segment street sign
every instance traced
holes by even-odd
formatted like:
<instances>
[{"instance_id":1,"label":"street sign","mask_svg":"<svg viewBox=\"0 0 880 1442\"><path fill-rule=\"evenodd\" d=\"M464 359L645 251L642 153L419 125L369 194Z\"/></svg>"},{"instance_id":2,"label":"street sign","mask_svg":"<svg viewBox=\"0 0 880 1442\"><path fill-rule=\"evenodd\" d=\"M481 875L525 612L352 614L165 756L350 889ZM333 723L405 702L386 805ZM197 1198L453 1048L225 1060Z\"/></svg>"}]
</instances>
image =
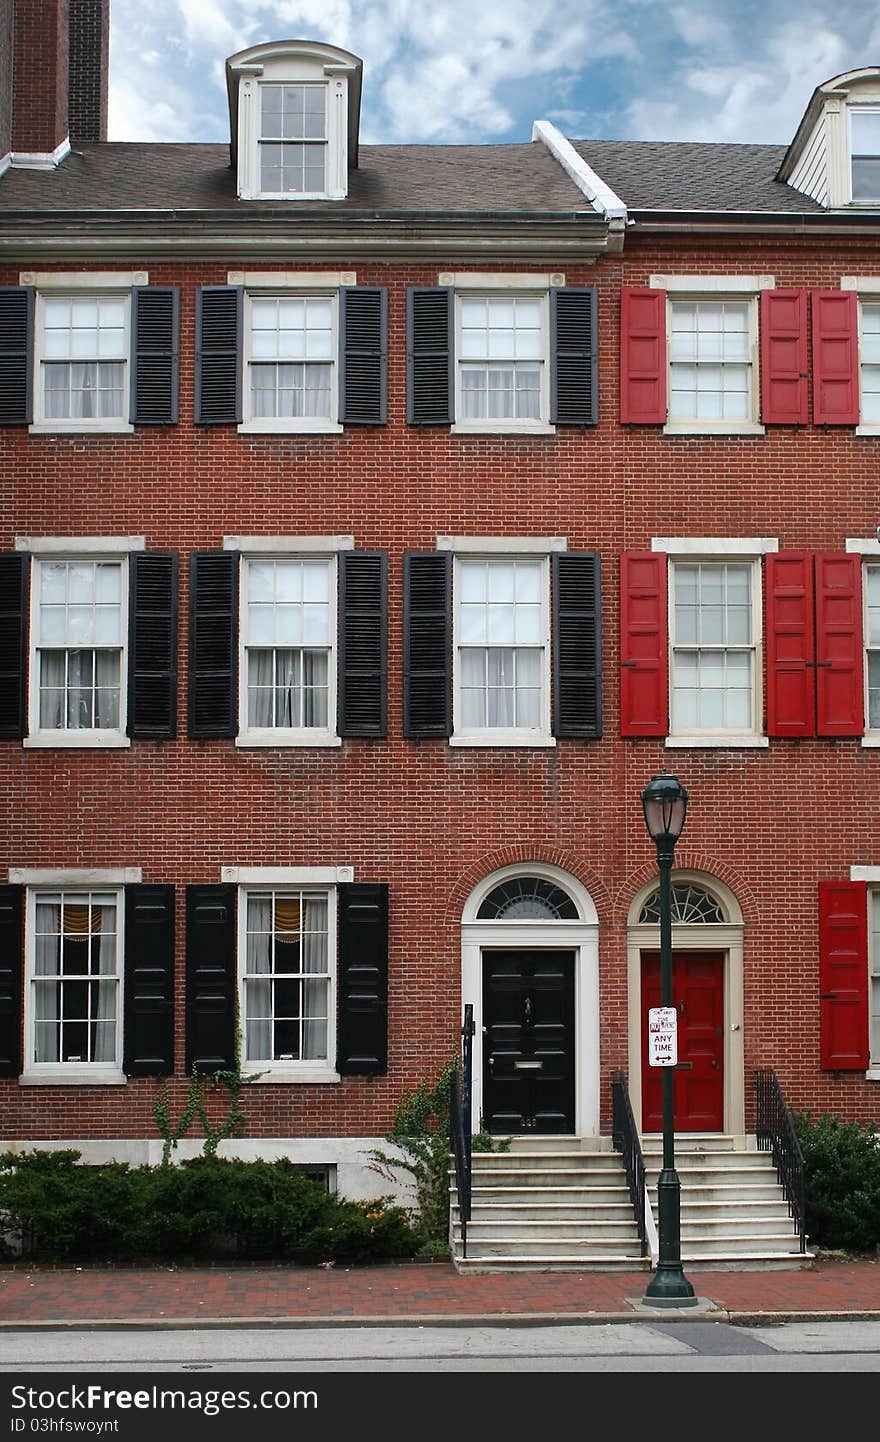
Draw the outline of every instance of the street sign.
<instances>
[{"instance_id":1,"label":"street sign","mask_svg":"<svg viewBox=\"0 0 880 1442\"><path fill-rule=\"evenodd\" d=\"M648 1021L648 1060L651 1067L675 1066L677 1062L677 1013L674 1007L649 1008Z\"/></svg>"}]
</instances>

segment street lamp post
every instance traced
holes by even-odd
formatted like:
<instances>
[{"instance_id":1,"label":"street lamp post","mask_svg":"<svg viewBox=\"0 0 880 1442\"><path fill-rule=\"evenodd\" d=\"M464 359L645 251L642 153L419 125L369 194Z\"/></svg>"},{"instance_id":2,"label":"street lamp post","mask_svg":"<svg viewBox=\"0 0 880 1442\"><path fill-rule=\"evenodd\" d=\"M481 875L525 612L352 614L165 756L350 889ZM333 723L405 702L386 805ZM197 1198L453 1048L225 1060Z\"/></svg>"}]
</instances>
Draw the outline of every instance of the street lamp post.
<instances>
[{"instance_id":1,"label":"street lamp post","mask_svg":"<svg viewBox=\"0 0 880 1442\"><path fill-rule=\"evenodd\" d=\"M680 1183L674 1160L674 1068L664 1065L662 1081L663 1141L663 1166L657 1183L659 1247L658 1266L645 1294L648 1301L658 1305L687 1305L696 1301L693 1287L683 1273L680 1251ZM673 1007L671 924L671 876L675 845L683 828L689 795L677 777L664 773L651 779L641 796L647 830L656 846L660 881L659 900L660 930L661 1006Z\"/></svg>"}]
</instances>

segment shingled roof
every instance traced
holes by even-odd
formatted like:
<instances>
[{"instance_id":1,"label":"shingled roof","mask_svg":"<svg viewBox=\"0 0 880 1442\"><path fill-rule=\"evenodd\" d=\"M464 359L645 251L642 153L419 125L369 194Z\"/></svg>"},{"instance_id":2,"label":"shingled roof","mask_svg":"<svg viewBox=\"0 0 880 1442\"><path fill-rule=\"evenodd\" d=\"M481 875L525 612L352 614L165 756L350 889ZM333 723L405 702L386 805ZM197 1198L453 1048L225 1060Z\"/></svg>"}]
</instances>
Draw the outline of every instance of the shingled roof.
<instances>
[{"instance_id":1,"label":"shingled roof","mask_svg":"<svg viewBox=\"0 0 880 1442\"><path fill-rule=\"evenodd\" d=\"M823 206L774 178L786 153L786 146L679 142L573 140L572 146L620 197L631 212L662 211L824 214Z\"/></svg>"},{"instance_id":2,"label":"shingled roof","mask_svg":"<svg viewBox=\"0 0 880 1442\"><path fill-rule=\"evenodd\" d=\"M596 216L589 202L542 143L474 146L360 146L360 166L349 173L349 194L345 200L294 202L239 200L226 144L169 144L105 143L81 145L53 171L9 170L0 180L0 211L237 210L252 215L261 211L358 212L466 212L570 214L581 211Z\"/></svg>"}]
</instances>

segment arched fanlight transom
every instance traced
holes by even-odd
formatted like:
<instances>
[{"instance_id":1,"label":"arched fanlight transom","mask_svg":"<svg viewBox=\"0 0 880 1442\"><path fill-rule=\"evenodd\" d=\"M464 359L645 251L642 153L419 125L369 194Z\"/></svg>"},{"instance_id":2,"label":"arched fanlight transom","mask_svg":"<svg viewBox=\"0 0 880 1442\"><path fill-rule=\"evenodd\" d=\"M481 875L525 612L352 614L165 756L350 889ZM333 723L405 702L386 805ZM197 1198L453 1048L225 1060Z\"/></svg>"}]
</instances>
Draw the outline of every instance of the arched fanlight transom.
<instances>
[{"instance_id":1,"label":"arched fanlight transom","mask_svg":"<svg viewBox=\"0 0 880 1442\"><path fill-rule=\"evenodd\" d=\"M477 920L578 920L578 912L573 900L562 888L547 879L533 876L523 876L509 879L494 887L481 903L477 915Z\"/></svg>"},{"instance_id":2,"label":"arched fanlight transom","mask_svg":"<svg viewBox=\"0 0 880 1442\"><path fill-rule=\"evenodd\" d=\"M704 888L692 883L672 883L671 923L678 925L725 924L726 918L717 900ZM639 924L659 924L660 916L659 887L644 900L639 917Z\"/></svg>"}]
</instances>

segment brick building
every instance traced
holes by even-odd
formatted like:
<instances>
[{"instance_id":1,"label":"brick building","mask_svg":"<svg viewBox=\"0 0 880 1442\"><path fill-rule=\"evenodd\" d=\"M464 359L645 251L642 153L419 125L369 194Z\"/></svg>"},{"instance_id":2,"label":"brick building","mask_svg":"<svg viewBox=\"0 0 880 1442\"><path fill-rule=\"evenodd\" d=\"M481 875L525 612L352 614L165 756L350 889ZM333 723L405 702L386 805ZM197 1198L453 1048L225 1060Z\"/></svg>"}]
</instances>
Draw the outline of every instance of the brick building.
<instances>
[{"instance_id":1,"label":"brick building","mask_svg":"<svg viewBox=\"0 0 880 1442\"><path fill-rule=\"evenodd\" d=\"M2 1144L79 1145L87 1158L157 1156L153 1103L164 1077L179 1110L192 1067L256 1070L239 1151L325 1167L351 1196L378 1190L366 1158L401 1098L454 1054L464 1002L476 1008L474 1107L494 1131L608 1139L611 1071L624 1067L642 1132L659 1128L658 1092L644 1063L644 1009L656 996L656 865L638 797L652 773L675 770L692 796L675 872L675 981L681 1012L678 1127L744 1141L754 1132L754 1069L773 1067L791 1106L876 1118L880 1060L880 503L880 70L855 71L818 87L791 146L570 142L542 121L527 145L369 147L358 142L362 61L325 43L260 44L228 61L230 145L107 143L107 0L14 5L0 43L11 81L0 107L0 452L3 458L0 796L2 801Z\"/></svg>"}]
</instances>

